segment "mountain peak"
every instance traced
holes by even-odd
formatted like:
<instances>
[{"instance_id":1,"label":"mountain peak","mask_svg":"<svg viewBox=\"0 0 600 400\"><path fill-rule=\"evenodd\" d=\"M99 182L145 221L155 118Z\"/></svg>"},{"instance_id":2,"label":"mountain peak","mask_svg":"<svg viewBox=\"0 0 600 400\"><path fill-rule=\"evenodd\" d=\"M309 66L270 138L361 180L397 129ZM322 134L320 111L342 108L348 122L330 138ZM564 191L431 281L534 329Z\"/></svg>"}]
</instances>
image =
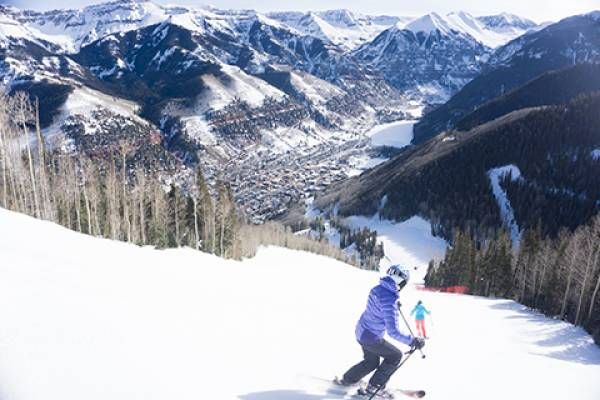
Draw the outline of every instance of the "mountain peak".
<instances>
[{"instance_id":1,"label":"mountain peak","mask_svg":"<svg viewBox=\"0 0 600 400\"><path fill-rule=\"evenodd\" d=\"M597 11L593 11L585 15L597 21L600 21L600 10L595 10Z\"/></svg>"},{"instance_id":2,"label":"mountain peak","mask_svg":"<svg viewBox=\"0 0 600 400\"><path fill-rule=\"evenodd\" d=\"M456 35L464 38L468 37L477 41L486 46L494 48L499 46L524 33L531 28L537 26L534 22L511 14L505 13L497 15L486 16L477 18L464 11L456 11L443 16L433 12L423 16L407 24L404 28L413 31L414 33L423 32L428 34L438 30L443 36L451 36ZM400 30L402 26L397 25Z\"/></svg>"},{"instance_id":3,"label":"mountain peak","mask_svg":"<svg viewBox=\"0 0 600 400\"><path fill-rule=\"evenodd\" d=\"M495 15L490 15L478 17L477 20L489 28L504 29L519 29L526 30L538 26L535 22L517 15L505 12Z\"/></svg>"},{"instance_id":4,"label":"mountain peak","mask_svg":"<svg viewBox=\"0 0 600 400\"><path fill-rule=\"evenodd\" d=\"M332 25L342 27L349 27L357 25L357 17L354 13L349 10L345 9L336 9L334 10L328 10L317 13L320 17L324 19Z\"/></svg>"},{"instance_id":5,"label":"mountain peak","mask_svg":"<svg viewBox=\"0 0 600 400\"><path fill-rule=\"evenodd\" d=\"M404 29L407 29L416 33L423 32L428 34L433 32L437 30L441 33L447 35L451 34L452 30L453 30L450 24L446 19L435 12L431 12L405 25Z\"/></svg>"}]
</instances>

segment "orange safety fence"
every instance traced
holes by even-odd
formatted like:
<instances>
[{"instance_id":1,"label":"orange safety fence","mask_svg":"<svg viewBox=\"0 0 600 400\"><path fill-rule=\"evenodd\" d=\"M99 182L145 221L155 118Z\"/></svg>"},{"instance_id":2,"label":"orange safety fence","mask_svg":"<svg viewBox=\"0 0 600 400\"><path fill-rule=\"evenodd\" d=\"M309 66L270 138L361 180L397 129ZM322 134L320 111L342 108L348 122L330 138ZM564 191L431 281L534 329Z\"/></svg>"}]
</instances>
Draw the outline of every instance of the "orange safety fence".
<instances>
[{"instance_id":1,"label":"orange safety fence","mask_svg":"<svg viewBox=\"0 0 600 400\"><path fill-rule=\"evenodd\" d=\"M460 286L438 287L427 287L423 285L416 285L417 290L426 291L440 292L447 293L464 294L468 294L468 287L464 286Z\"/></svg>"}]
</instances>

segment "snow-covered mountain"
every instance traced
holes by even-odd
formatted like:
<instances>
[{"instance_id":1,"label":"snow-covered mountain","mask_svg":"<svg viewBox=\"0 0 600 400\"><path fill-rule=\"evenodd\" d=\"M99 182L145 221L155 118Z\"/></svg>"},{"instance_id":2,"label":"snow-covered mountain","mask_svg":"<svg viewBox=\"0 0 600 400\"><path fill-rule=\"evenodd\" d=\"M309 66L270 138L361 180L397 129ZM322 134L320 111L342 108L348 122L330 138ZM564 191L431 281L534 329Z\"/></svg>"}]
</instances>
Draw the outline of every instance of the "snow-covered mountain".
<instances>
[{"instance_id":1,"label":"snow-covered mountain","mask_svg":"<svg viewBox=\"0 0 600 400\"><path fill-rule=\"evenodd\" d=\"M476 40L487 47L494 48L502 45L517 37L522 35L537 25L534 22L517 16L505 13L497 15L480 17L475 17L465 12L455 12L442 16L434 12L414 20L403 27L416 33L421 32L428 34L437 30L444 35L448 36L453 35L468 36Z\"/></svg>"},{"instance_id":2,"label":"snow-covered mountain","mask_svg":"<svg viewBox=\"0 0 600 400\"><path fill-rule=\"evenodd\" d=\"M530 20L513 14L507 13L501 13L501 14L477 17L477 19L490 29L505 30L509 30L520 29L524 31L537 27L536 23Z\"/></svg>"},{"instance_id":3,"label":"snow-covered mountain","mask_svg":"<svg viewBox=\"0 0 600 400\"><path fill-rule=\"evenodd\" d=\"M25 26L44 36L49 41L60 45L63 52L75 52L82 46L90 43L109 34L127 31L154 24L159 23L169 16L168 10L150 1L140 0L117 0L110 2L88 6L82 9L66 9L42 12L26 10L22 11L12 8L4 8L4 13L10 14Z\"/></svg>"},{"instance_id":4,"label":"snow-covered mountain","mask_svg":"<svg viewBox=\"0 0 600 400\"><path fill-rule=\"evenodd\" d=\"M429 33L437 29L446 34L452 32L468 35L488 47L497 47L523 34L536 26L534 22L512 14L504 13L490 16L474 17L464 12L455 12L442 16L436 13L427 14L421 17L401 16L373 16L356 13L344 9L315 12L276 12L267 14L273 18L304 33L319 37L351 50L373 39L384 30L395 26L401 29L407 29L416 33L421 32Z\"/></svg>"},{"instance_id":5,"label":"snow-covered mountain","mask_svg":"<svg viewBox=\"0 0 600 400\"><path fill-rule=\"evenodd\" d=\"M432 102L444 102L455 92L479 74L482 67L487 61L493 49L525 33L536 24L532 22L506 13L496 16L476 18L465 12L456 12L443 16L433 12L406 23L398 22L393 26L383 31L371 41L363 44L351 53L363 63L382 72L387 82L400 90L414 92Z\"/></svg>"},{"instance_id":6,"label":"snow-covered mountain","mask_svg":"<svg viewBox=\"0 0 600 400\"><path fill-rule=\"evenodd\" d=\"M331 151L353 149L351 142L367 143L363 134L375 124L418 116L423 107L443 102L481 74L496 46L533 27L531 21L505 14L477 18L461 11L443 16L433 13L417 18L364 15L343 10L296 13L260 13L253 10L223 10L212 7L163 6L147 0L122 0L90 6L82 9L38 12L0 6L0 79L11 91L22 90L39 99L44 133L58 140L66 135L63 126L75 113L90 121L77 127L91 126L94 116L118 115L147 125L148 136L159 131L162 145L184 164L195 166L200 161L213 179L227 165L236 180L242 172L261 165L258 160L270 159L299 169L307 156L322 160L325 147ZM534 33L521 36L492 55L492 63L502 62L502 53L519 48L518 43ZM112 108L113 113L95 113L96 108ZM115 126L114 120L101 126ZM252 167L242 164L252 159ZM342 171L348 166L336 165Z\"/></svg>"},{"instance_id":7,"label":"snow-covered mountain","mask_svg":"<svg viewBox=\"0 0 600 400\"><path fill-rule=\"evenodd\" d=\"M401 90L414 90L434 101L442 102L478 74L482 65L486 60L490 50L476 39L464 32L454 30L435 14L431 14L413 21L404 27L397 25L385 30L372 41L364 44L356 49L352 54L361 62L383 72L385 79L395 87Z\"/></svg>"},{"instance_id":8,"label":"snow-covered mountain","mask_svg":"<svg viewBox=\"0 0 600 400\"><path fill-rule=\"evenodd\" d=\"M555 62L564 59L569 60L570 64L600 62L600 48L598 28L600 24L600 10L591 13L569 17L548 26L541 30L533 32L529 35L523 35L496 50L490 60L490 68L495 68L530 62L534 63Z\"/></svg>"},{"instance_id":9,"label":"snow-covered mountain","mask_svg":"<svg viewBox=\"0 0 600 400\"><path fill-rule=\"evenodd\" d=\"M354 337L354 328L371 287L378 283L378 272L361 270L325 257L273 247L261 249L255 258L236 262L188 249L157 250L83 235L49 223L0 209L0 302L11 307L0 307L1 332L0 373L2 400L42 400L59 398L64 400L197 399L242 400L350 399L354 393L331 386L330 381L363 357ZM486 399L530 398L596 400L600 394L600 351L583 329L543 316L509 300L418 291L410 284L401 294L405 314L420 298L432 313L424 360L414 355L390 381L389 387L424 389L431 400L452 399L479 400L484 392ZM553 383L549 385L532 380L531 371ZM423 265L412 275L423 275Z\"/></svg>"},{"instance_id":10,"label":"snow-covered mountain","mask_svg":"<svg viewBox=\"0 0 600 400\"><path fill-rule=\"evenodd\" d=\"M415 138L417 142L423 141L435 134L452 127L463 117L481 105L533 79L546 72L584 63L600 63L600 12L594 12L564 19L541 30L535 30L521 36L496 49L491 55L481 74L467 84L449 101L427 115L415 127Z\"/></svg>"},{"instance_id":11,"label":"snow-covered mountain","mask_svg":"<svg viewBox=\"0 0 600 400\"><path fill-rule=\"evenodd\" d=\"M306 34L318 37L324 40L327 40L346 49L352 49L363 43L372 39L383 30L397 23L404 23L412 20L412 17L380 16L371 16L352 12L344 9L315 12L276 12L267 14L271 17Z\"/></svg>"},{"instance_id":12,"label":"snow-covered mountain","mask_svg":"<svg viewBox=\"0 0 600 400\"><path fill-rule=\"evenodd\" d=\"M283 185L275 200L264 198L249 215L261 207L259 221L320 187L306 179L308 159L313 159L323 183L341 179L350 167L338 159L325 169L324 151L363 151L368 142L360 135L376 123L405 117L407 110L420 106L404 101L403 95L384 81L380 72L359 63L342 47L316 36L309 35L253 10L221 10L209 7L195 8L161 6L148 1L115 1L78 10L65 10L40 13L7 7L0 8L0 79L10 92L25 91L40 101L40 116L43 130L53 148L86 153L90 156L104 155L107 162L125 131L117 128L123 124L132 127L139 160L155 160L171 176L174 166L185 168L201 165L209 183L224 175L234 188L237 199L253 197L239 192L249 188L251 193L261 190L267 198L275 191L256 188L277 169L297 171L299 185L291 189ZM143 138L159 143L168 154L155 151L157 146L142 146ZM249 171L254 171L253 176L244 176Z\"/></svg>"}]
</instances>

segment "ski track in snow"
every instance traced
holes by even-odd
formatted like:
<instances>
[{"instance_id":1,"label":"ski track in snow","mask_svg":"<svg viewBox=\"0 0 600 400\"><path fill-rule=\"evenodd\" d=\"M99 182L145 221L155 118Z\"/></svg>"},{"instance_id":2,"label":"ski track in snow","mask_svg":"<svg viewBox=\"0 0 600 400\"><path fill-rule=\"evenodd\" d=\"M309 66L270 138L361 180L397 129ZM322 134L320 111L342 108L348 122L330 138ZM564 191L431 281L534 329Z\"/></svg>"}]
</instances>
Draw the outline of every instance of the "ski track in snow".
<instances>
[{"instance_id":1,"label":"ski track in snow","mask_svg":"<svg viewBox=\"0 0 600 400\"><path fill-rule=\"evenodd\" d=\"M521 174L519 168L514 165L508 165L489 170L488 175L492 186L492 190L500 209L501 218L509 232L513 244L519 244L521 237L521 232L515 218L514 213L509 200L505 191L500 184L500 179L510 173L513 181L521 178Z\"/></svg>"},{"instance_id":2,"label":"ski track in snow","mask_svg":"<svg viewBox=\"0 0 600 400\"><path fill-rule=\"evenodd\" d=\"M182 400L215 399L250 400L306 400L349 399L326 382L359 360L362 354L354 338L354 326L365 305L367 293L378 280L377 272L363 271L326 257L273 247L261 249L255 258L237 262L186 249L156 250L79 234L49 223L0 209L0 385L1 400ZM433 313L428 325L430 338L424 350L428 358L413 357L390 381L390 387L423 388L431 400L579 399L596 400L600 397L600 350L582 329L538 315L511 301L418 291L409 286L401 294L406 314L420 298Z\"/></svg>"}]
</instances>

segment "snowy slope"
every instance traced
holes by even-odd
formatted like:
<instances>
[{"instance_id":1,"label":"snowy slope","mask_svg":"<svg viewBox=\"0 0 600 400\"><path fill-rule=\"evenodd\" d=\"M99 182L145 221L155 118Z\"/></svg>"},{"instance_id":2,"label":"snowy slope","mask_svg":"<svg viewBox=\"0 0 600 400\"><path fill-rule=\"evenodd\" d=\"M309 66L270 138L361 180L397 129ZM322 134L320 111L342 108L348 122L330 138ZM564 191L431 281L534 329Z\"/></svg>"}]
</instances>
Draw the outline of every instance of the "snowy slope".
<instances>
[{"instance_id":1,"label":"snowy slope","mask_svg":"<svg viewBox=\"0 0 600 400\"><path fill-rule=\"evenodd\" d=\"M463 11L458 11L443 16L434 12L423 16L405 25L404 28L412 31L416 33L421 32L429 34L437 30L443 35L449 36L453 35L468 36L489 47L493 48L498 47L523 34L536 25L532 22L510 14L502 14L494 16L481 17L477 18Z\"/></svg>"},{"instance_id":2,"label":"snowy slope","mask_svg":"<svg viewBox=\"0 0 600 400\"><path fill-rule=\"evenodd\" d=\"M492 191L500 210L500 214L503 222L510 235L513 244L519 244L521 237L521 231L516 221L514 213L506 192L500 185L500 180L510 174L511 180L516 180L521 178L521 173L518 167L514 165L508 165L489 170L488 175L492 187Z\"/></svg>"},{"instance_id":3,"label":"snowy slope","mask_svg":"<svg viewBox=\"0 0 600 400\"><path fill-rule=\"evenodd\" d=\"M345 220L352 228L359 229L365 227L377 232L378 242L383 243L386 256L379 264L384 268L395 263L405 265L411 268L413 283L422 283L427 271L429 261L433 259L438 261L443 259L447 245L446 241L431 234L431 226L429 222L420 217L416 216L399 223L379 218L379 214L370 218L362 216L349 216Z\"/></svg>"},{"instance_id":4,"label":"snowy slope","mask_svg":"<svg viewBox=\"0 0 600 400\"><path fill-rule=\"evenodd\" d=\"M365 134L370 137L371 143L375 146L387 146L401 148L410 144L413 138L413 126L416 122L416 120L402 120L376 126Z\"/></svg>"},{"instance_id":5,"label":"snowy slope","mask_svg":"<svg viewBox=\"0 0 600 400\"><path fill-rule=\"evenodd\" d=\"M370 16L357 13L344 9L330 10L315 12L275 12L267 14L271 17L306 34L315 36L333 43L348 49L352 49L365 42L372 39L382 31L397 23L405 23L411 20L411 17L380 16Z\"/></svg>"},{"instance_id":6,"label":"snowy slope","mask_svg":"<svg viewBox=\"0 0 600 400\"><path fill-rule=\"evenodd\" d=\"M136 103L119 98L113 97L87 87L83 86L80 88L76 88L69 95L66 101L60 108L57 115L54 119L52 124L42 130L44 135L51 145L54 144L55 139L59 143L62 141L64 133L61 129L63 123L72 115L81 115L90 118L93 111L99 109L108 109L117 114L125 116L137 122L144 124L148 124L148 122L137 115L139 107Z\"/></svg>"},{"instance_id":7,"label":"snowy slope","mask_svg":"<svg viewBox=\"0 0 600 400\"><path fill-rule=\"evenodd\" d=\"M126 1L113 1L89 6L79 10L58 10L43 12L21 12L15 9L14 16L28 28L41 32L47 40L60 45L65 52L75 52L82 46L112 33L130 30L158 23L167 18L164 9L149 1L142 1L128 0Z\"/></svg>"},{"instance_id":8,"label":"snowy slope","mask_svg":"<svg viewBox=\"0 0 600 400\"><path fill-rule=\"evenodd\" d=\"M27 38L31 36L31 32L29 31L17 21L10 16L5 14L0 13L0 39L3 41L7 40L7 38L11 37L16 39L21 38Z\"/></svg>"},{"instance_id":9,"label":"snowy slope","mask_svg":"<svg viewBox=\"0 0 600 400\"><path fill-rule=\"evenodd\" d=\"M242 262L227 261L187 249L160 251L86 236L0 209L0 313L0 397L4 400L107 400L229 399L258 400L341 399L325 381L340 373L362 356L352 333L370 287L377 282L378 274L360 270L323 257L277 248L262 249L256 258ZM402 295L405 312L420 298L434 314L424 360L413 358L392 380L391 386L427 389L429 399L480 399L499 400L532 398L594 400L600 396L600 351L582 330L535 314L510 301L415 291L408 287Z\"/></svg>"}]
</instances>

